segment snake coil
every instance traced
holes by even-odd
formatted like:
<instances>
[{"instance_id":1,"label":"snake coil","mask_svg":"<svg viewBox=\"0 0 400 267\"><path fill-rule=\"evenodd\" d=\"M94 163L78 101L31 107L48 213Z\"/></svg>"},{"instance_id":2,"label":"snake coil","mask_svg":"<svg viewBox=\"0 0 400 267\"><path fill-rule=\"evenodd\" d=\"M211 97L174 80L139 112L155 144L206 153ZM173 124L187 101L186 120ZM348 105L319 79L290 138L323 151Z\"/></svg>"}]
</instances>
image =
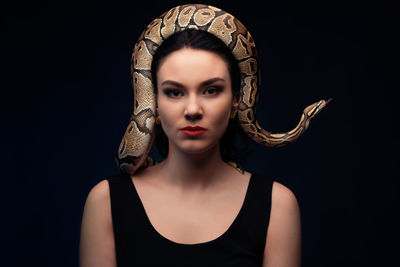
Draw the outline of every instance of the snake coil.
<instances>
[{"instance_id":1,"label":"snake coil","mask_svg":"<svg viewBox=\"0 0 400 267\"><path fill-rule=\"evenodd\" d=\"M127 128L120 144L116 159L121 171L132 175L140 168L144 168L157 163L147 156L154 140L156 99L153 89L153 81L151 75L151 64L154 53L164 40L176 32L182 31L186 29L194 29L208 31L223 41L228 47L236 58L240 71L241 80L240 99L238 110L238 120L244 131L255 141L266 146L275 147L282 146L295 141L305 132L309 125L310 120L320 112L329 101L321 100L305 108L297 126L289 132L281 133L271 133L263 129L256 120L256 106L258 99L258 86L260 86L260 73L258 67L258 55L253 38L241 22L230 14L216 7L200 4L189 4L174 7L152 21L142 33L134 47L132 58L131 71L134 90L134 109ZM229 162L234 167L238 166L234 163Z\"/></svg>"}]
</instances>

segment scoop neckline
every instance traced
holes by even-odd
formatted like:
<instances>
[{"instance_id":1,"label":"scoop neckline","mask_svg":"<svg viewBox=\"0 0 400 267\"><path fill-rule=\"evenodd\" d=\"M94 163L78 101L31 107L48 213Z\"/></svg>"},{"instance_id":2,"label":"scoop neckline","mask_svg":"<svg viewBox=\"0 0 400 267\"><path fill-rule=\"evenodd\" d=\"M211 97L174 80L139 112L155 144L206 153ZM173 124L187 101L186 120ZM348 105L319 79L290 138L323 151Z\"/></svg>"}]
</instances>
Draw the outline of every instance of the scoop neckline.
<instances>
[{"instance_id":1,"label":"scoop neckline","mask_svg":"<svg viewBox=\"0 0 400 267\"><path fill-rule=\"evenodd\" d=\"M131 189L134 193L135 197L139 202L147 224L151 229L152 232L162 240L174 245L184 247L191 247L204 246L211 245L218 242L224 238L225 236L229 234L238 222L243 213L248 201L250 188L253 182L255 174L251 173L247 186L245 195L242 204L238 213L232 222L229 226L227 230L217 237L211 240L203 242L190 244L179 243L168 238L164 236L156 230L150 220L138 193L136 187L133 182L132 178L129 173L127 176L129 179L129 184Z\"/></svg>"}]
</instances>

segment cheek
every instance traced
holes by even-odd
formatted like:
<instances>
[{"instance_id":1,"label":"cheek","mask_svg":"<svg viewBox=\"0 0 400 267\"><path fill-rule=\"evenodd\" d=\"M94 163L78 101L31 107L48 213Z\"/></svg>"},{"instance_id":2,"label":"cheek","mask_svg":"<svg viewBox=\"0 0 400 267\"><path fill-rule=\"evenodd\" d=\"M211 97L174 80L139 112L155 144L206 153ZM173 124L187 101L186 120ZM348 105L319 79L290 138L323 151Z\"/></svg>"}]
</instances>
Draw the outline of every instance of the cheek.
<instances>
[{"instance_id":1,"label":"cheek","mask_svg":"<svg viewBox=\"0 0 400 267\"><path fill-rule=\"evenodd\" d=\"M214 126L215 125L219 127L223 133L225 131L229 121L229 117L231 108L231 102L225 102L227 101L216 104L218 105L213 105L213 106L210 110L210 118L213 122Z\"/></svg>"},{"instance_id":2,"label":"cheek","mask_svg":"<svg viewBox=\"0 0 400 267\"><path fill-rule=\"evenodd\" d=\"M158 113L161 121L161 125L165 132L167 133L168 129L172 126L177 117L178 112L178 107L177 105L173 105L167 104L161 99L157 102L158 108Z\"/></svg>"}]
</instances>

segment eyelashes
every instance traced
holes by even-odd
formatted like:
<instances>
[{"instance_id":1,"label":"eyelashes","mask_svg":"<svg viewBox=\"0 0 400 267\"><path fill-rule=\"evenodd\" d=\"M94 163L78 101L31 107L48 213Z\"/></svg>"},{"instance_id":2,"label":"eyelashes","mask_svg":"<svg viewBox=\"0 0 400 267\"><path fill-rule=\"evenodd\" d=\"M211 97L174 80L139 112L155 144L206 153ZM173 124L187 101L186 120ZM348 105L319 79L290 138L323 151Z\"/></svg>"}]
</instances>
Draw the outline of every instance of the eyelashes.
<instances>
[{"instance_id":1,"label":"eyelashes","mask_svg":"<svg viewBox=\"0 0 400 267\"><path fill-rule=\"evenodd\" d=\"M215 86L208 88L204 91L209 92L211 92L209 91L214 92L211 94L219 94L223 89L223 87L221 86Z\"/></svg>"},{"instance_id":2,"label":"eyelashes","mask_svg":"<svg viewBox=\"0 0 400 267\"><path fill-rule=\"evenodd\" d=\"M166 96L175 98L180 96L183 93L179 90L175 89L164 89L163 92Z\"/></svg>"},{"instance_id":3,"label":"eyelashes","mask_svg":"<svg viewBox=\"0 0 400 267\"><path fill-rule=\"evenodd\" d=\"M183 96L184 93L183 90L179 89L165 88L164 90L163 88L163 93L167 96L171 98L177 98L181 96ZM204 93L202 94L214 96L212 95L217 95L223 90L223 86L211 86L213 87L209 87L202 92Z\"/></svg>"}]
</instances>

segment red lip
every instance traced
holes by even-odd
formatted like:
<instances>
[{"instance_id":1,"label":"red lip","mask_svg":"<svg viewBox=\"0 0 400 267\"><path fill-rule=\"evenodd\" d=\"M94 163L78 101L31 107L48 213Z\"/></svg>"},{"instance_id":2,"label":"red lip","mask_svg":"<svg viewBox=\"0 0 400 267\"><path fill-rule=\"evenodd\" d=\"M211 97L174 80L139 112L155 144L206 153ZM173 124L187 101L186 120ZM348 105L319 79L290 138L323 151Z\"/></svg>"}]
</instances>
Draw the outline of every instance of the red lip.
<instances>
[{"instance_id":1,"label":"red lip","mask_svg":"<svg viewBox=\"0 0 400 267\"><path fill-rule=\"evenodd\" d=\"M202 127L198 126L188 126L181 129L182 130L189 130L193 131L198 130L203 130L205 131L206 129Z\"/></svg>"},{"instance_id":2,"label":"red lip","mask_svg":"<svg viewBox=\"0 0 400 267\"><path fill-rule=\"evenodd\" d=\"M182 133L189 136L196 136L200 135L206 131L206 129L199 126L188 126L186 127L181 129Z\"/></svg>"}]
</instances>

